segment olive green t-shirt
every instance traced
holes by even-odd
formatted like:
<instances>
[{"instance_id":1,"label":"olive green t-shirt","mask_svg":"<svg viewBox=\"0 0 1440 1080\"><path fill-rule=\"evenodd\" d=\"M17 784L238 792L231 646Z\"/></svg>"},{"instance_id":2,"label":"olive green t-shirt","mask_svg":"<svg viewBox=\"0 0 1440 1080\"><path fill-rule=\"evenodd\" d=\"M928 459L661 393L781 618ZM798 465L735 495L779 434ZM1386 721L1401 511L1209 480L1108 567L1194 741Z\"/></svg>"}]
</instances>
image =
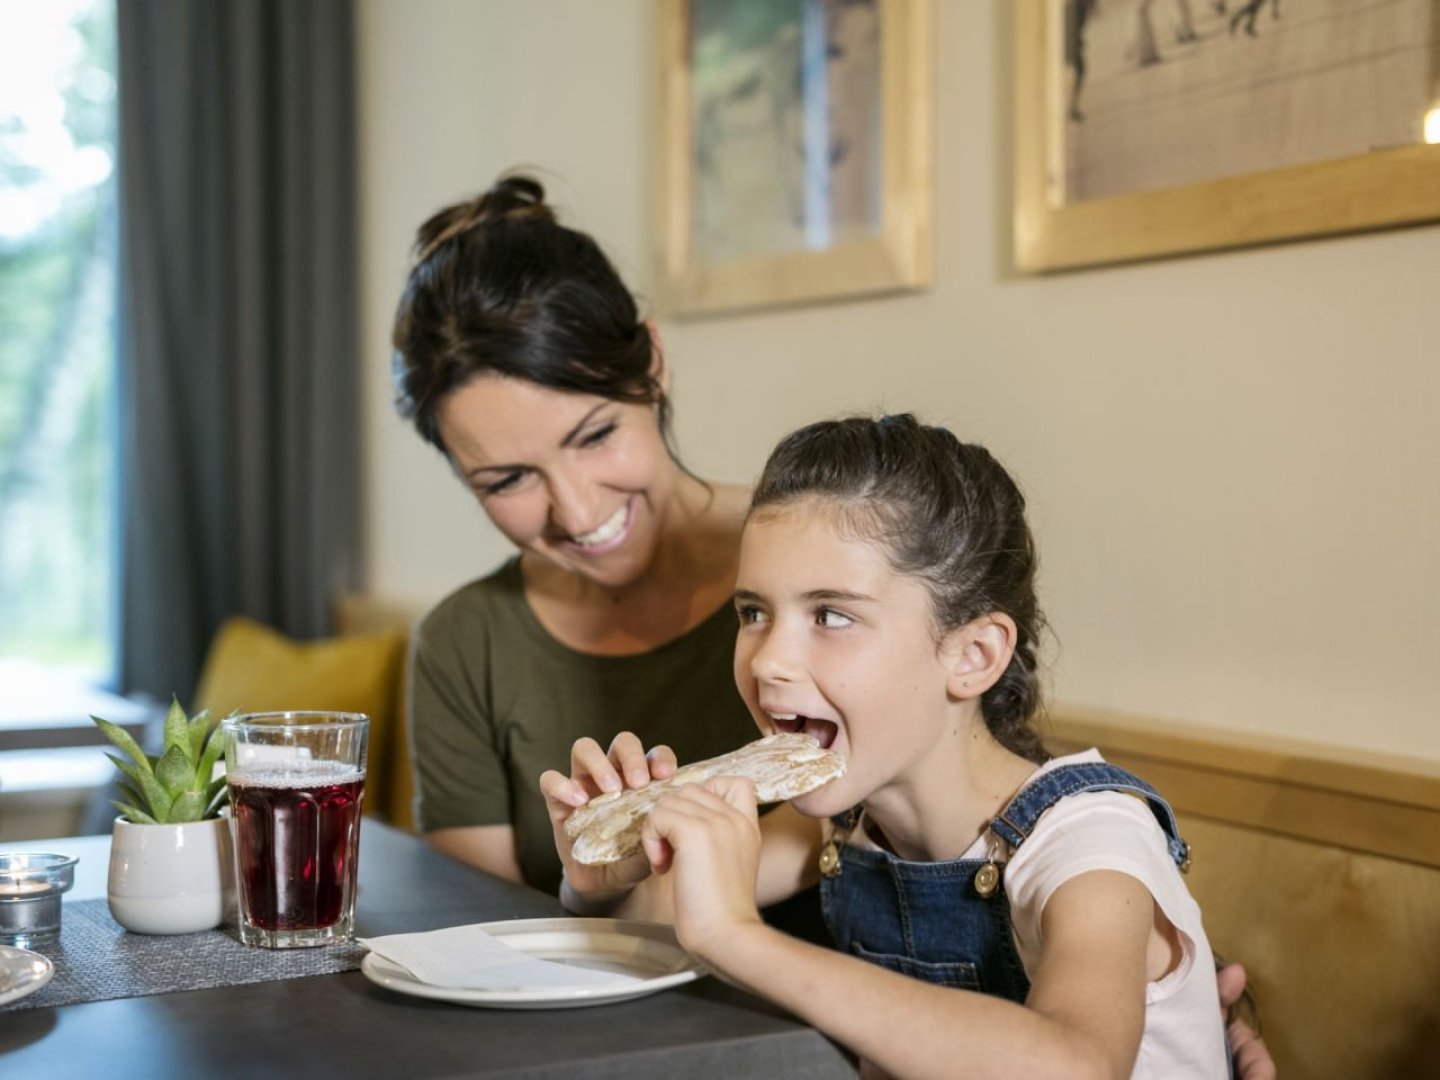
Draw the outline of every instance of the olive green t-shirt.
<instances>
[{"instance_id":1,"label":"olive green t-shirt","mask_svg":"<svg viewBox=\"0 0 1440 1080\"><path fill-rule=\"evenodd\" d=\"M560 881L560 866L537 778L550 767L568 773L571 746L580 737L592 736L605 748L619 731L633 731L646 747L669 744L682 764L726 752L760 735L733 683L732 664L737 618L726 604L686 634L644 654L606 658L579 652L557 641L541 625L524 598L518 558L512 558L494 573L455 591L421 621L414 639L411 675L411 718L420 828L512 824L522 871L530 885L554 893Z\"/></svg>"}]
</instances>

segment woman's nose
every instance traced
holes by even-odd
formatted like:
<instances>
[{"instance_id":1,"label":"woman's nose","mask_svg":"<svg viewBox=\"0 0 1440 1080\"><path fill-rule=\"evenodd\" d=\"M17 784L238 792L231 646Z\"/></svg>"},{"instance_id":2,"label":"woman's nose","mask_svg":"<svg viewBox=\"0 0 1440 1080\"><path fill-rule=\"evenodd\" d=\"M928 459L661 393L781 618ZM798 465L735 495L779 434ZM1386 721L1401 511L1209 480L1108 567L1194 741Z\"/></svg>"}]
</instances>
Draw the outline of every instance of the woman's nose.
<instances>
[{"instance_id":1,"label":"woman's nose","mask_svg":"<svg viewBox=\"0 0 1440 1080\"><path fill-rule=\"evenodd\" d=\"M583 478L564 474L556 474L549 478L550 500L550 517L555 526L568 536L574 537L595 529L601 522L595 518L598 513L598 502L591 487L584 482Z\"/></svg>"}]
</instances>

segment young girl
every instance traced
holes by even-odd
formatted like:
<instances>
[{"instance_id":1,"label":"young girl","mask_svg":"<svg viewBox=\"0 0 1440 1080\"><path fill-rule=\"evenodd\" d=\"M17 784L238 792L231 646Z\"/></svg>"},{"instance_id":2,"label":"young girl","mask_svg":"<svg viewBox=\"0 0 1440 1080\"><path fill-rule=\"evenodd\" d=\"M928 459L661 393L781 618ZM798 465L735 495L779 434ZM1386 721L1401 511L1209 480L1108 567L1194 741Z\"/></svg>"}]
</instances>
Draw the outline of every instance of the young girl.
<instances>
[{"instance_id":1,"label":"young girl","mask_svg":"<svg viewBox=\"0 0 1440 1080\"><path fill-rule=\"evenodd\" d=\"M735 601L740 623L735 654L735 680L761 732L804 731L846 759L846 775L758 821L749 783L731 778L685 787L661 800L646 823L643 853L609 867L583 867L572 860L562 822L594 793L671 774L674 755L619 738L607 754L588 739L574 745L570 778L549 771L541 779L565 871L564 897L577 910L673 920L682 944L718 974L787 1008L888 1073L905 1076L1225 1077L1229 1069L1213 961L1196 906L1179 876L1187 855L1168 805L1142 781L1102 761L1096 750L1048 760L1030 724L1039 700L1034 647L1043 618L1034 595L1035 557L1021 493L986 450L906 416L818 423L784 439L766 464L744 529ZM761 922L757 909L818 879L836 951L790 939Z\"/></svg>"}]
</instances>

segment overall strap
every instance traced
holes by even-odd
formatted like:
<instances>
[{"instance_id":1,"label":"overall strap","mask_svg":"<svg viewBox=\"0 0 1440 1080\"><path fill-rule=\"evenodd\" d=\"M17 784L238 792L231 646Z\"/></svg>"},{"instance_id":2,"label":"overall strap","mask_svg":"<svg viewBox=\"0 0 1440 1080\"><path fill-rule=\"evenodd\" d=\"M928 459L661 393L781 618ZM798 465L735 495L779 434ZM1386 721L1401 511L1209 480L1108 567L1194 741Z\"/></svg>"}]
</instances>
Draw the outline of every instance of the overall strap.
<instances>
[{"instance_id":1,"label":"overall strap","mask_svg":"<svg viewBox=\"0 0 1440 1080\"><path fill-rule=\"evenodd\" d=\"M990 824L991 831L1012 848L1018 848L1034 828L1040 817L1057 802L1066 796L1089 791L1113 790L1131 793L1143 797L1166 835L1169 853L1182 870L1188 866L1189 846L1180 836L1177 823L1169 805L1158 792L1132 773L1105 762L1086 762L1059 766L1023 788Z\"/></svg>"}]
</instances>

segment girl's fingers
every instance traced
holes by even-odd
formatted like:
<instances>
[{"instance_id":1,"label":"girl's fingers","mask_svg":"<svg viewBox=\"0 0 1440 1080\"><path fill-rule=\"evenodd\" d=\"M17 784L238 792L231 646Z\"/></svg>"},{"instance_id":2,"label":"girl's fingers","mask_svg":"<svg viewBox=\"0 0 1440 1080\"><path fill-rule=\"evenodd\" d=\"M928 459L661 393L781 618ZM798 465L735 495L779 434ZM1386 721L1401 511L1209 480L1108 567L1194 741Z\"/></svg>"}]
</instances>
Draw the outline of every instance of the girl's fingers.
<instances>
[{"instance_id":1,"label":"girl's fingers","mask_svg":"<svg viewBox=\"0 0 1440 1080\"><path fill-rule=\"evenodd\" d=\"M757 817L755 790L753 782L745 778L721 776L713 778L705 782L703 787L732 807L751 817Z\"/></svg>"},{"instance_id":2,"label":"girl's fingers","mask_svg":"<svg viewBox=\"0 0 1440 1080\"><path fill-rule=\"evenodd\" d=\"M622 779L606 753L593 738L586 737L576 741L571 751L571 780L582 783L588 780L596 791L619 791L624 785Z\"/></svg>"},{"instance_id":3,"label":"girl's fingers","mask_svg":"<svg viewBox=\"0 0 1440 1080\"><path fill-rule=\"evenodd\" d=\"M685 785L663 797L651 811L642 830L642 847L649 836L664 841L671 848L683 845L688 834L722 826L738 834L755 829L755 812L753 798L753 786L746 781L734 781L740 788L732 789L741 799L748 794L750 803L735 805L709 787L715 780L702 784Z\"/></svg>"},{"instance_id":4,"label":"girl's fingers","mask_svg":"<svg viewBox=\"0 0 1440 1080\"><path fill-rule=\"evenodd\" d=\"M642 744L637 736L630 732L621 732L610 742L609 759L629 787L642 787L651 780L651 767Z\"/></svg>"},{"instance_id":5,"label":"girl's fingers","mask_svg":"<svg viewBox=\"0 0 1440 1080\"><path fill-rule=\"evenodd\" d=\"M654 874L662 875L668 872L673 862L673 849L667 840L650 828L643 828L641 838L642 851Z\"/></svg>"},{"instance_id":6,"label":"girl's fingers","mask_svg":"<svg viewBox=\"0 0 1440 1080\"><path fill-rule=\"evenodd\" d=\"M557 824L564 821L574 809L584 805L589 800L589 795L582 785L555 770L548 770L541 775L539 783L542 794L545 798L552 822Z\"/></svg>"},{"instance_id":7,"label":"girl's fingers","mask_svg":"<svg viewBox=\"0 0 1440 1080\"><path fill-rule=\"evenodd\" d=\"M649 763L649 775L656 780L664 780L673 775L678 765L677 757L669 746L659 745L650 749L645 755Z\"/></svg>"}]
</instances>

